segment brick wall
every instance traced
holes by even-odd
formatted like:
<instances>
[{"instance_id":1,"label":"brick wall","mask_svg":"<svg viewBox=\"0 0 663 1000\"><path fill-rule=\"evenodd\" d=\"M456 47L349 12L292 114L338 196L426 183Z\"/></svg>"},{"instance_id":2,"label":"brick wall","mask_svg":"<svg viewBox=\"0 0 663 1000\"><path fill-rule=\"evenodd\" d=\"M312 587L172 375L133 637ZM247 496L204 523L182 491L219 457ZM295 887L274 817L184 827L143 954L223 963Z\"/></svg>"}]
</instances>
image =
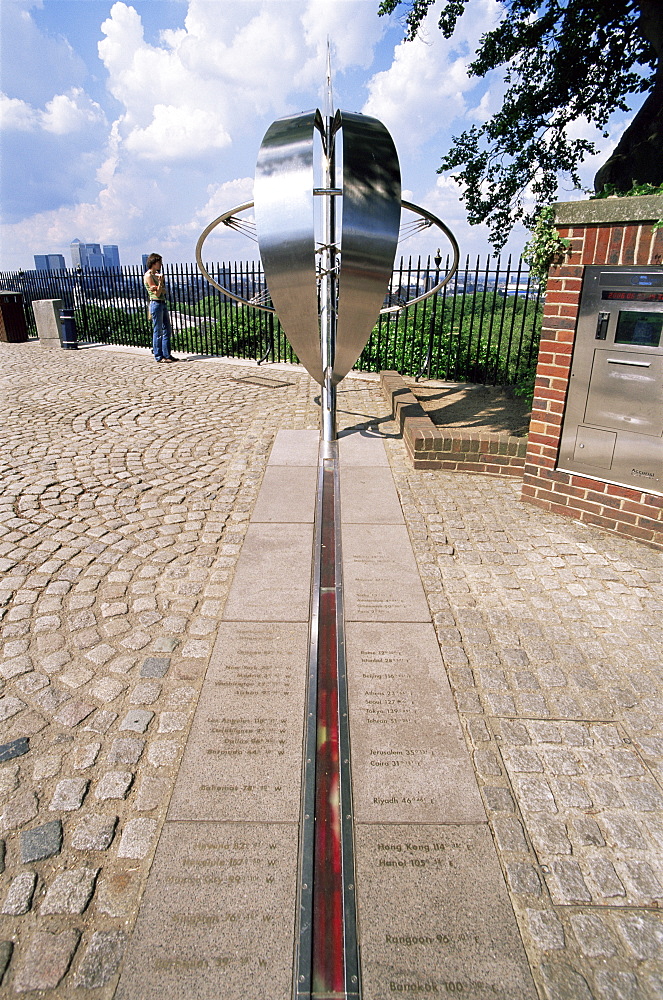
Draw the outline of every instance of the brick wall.
<instances>
[{"instance_id":1,"label":"brick wall","mask_svg":"<svg viewBox=\"0 0 663 1000\"><path fill-rule=\"evenodd\" d=\"M474 431L461 427L435 426L400 374L395 371L383 371L380 376L383 393L391 406L394 418L399 424L408 455L416 469L459 471L492 475L521 477L525 462L526 438L518 438L503 432Z\"/></svg>"},{"instance_id":2,"label":"brick wall","mask_svg":"<svg viewBox=\"0 0 663 1000\"><path fill-rule=\"evenodd\" d=\"M653 231L652 222L663 210L663 198L649 209L650 219L642 218L643 203L653 199L616 199L616 220L591 221L591 217L610 212L611 201L583 203L589 205L588 221L582 220L580 203L571 203L574 211L564 212L565 205L557 206L557 227L559 235L570 240L570 252L564 264L551 269L545 303L534 400L523 480L522 497L546 509L597 525L620 534L638 539L654 547L663 549L663 498L638 489L612 485L584 476L555 471L568 385L584 267L591 264L626 265L663 265L663 230ZM637 220L619 219L630 206ZM580 217L569 224L568 217L575 212Z\"/></svg>"}]
</instances>

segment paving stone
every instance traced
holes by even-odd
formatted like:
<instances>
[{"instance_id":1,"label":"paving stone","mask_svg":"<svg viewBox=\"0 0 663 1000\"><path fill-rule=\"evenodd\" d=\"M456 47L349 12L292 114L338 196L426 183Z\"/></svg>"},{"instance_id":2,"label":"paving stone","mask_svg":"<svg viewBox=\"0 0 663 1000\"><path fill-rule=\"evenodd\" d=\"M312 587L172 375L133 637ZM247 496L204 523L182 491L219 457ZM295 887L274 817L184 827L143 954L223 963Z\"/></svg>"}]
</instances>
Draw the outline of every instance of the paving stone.
<instances>
[{"instance_id":1,"label":"paving stone","mask_svg":"<svg viewBox=\"0 0 663 1000\"><path fill-rule=\"evenodd\" d=\"M171 653L179 646L179 640L171 636L157 636L151 644L151 651L158 653Z\"/></svg>"},{"instance_id":2,"label":"paving stone","mask_svg":"<svg viewBox=\"0 0 663 1000\"><path fill-rule=\"evenodd\" d=\"M106 643L102 643L91 650L90 648L85 654L86 657L99 666L102 666L115 656L116 652L115 648Z\"/></svg>"},{"instance_id":3,"label":"paving stone","mask_svg":"<svg viewBox=\"0 0 663 1000\"><path fill-rule=\"evenodd\" d=\"M139 761L144 749L145 741L137 738L126 737L114 739L109 750L108 757L108 763L120 763L135 764Z\"/></svg>"},{"instance_id":4,"label":"paving stone","mask_svg":"<svg viewBox=\"0 0 663 1000\"><path fill-rule=\"evenodd\" d=\"M154 712L148 710L134 709L126 713L119 727L120 731L132 731L140 733L145 732L154 716Z\"/></svg>"},{"instance_id":5,"label":"paving stone","mask_svg":"<svg viewBox=\"0 0 663 1000\"><path fill-rule=\"evenodd\" d=\"M67 929L59 931L37 930L33 934L27 948L23 950L15 963L16 969L13 982L13 988L16 993L22 993L38 990L51 990L57 987L67 972L80 938L80 931L76 929Z\"/></svg>"},{"instance_id":6,"label":"paving stone","mask_svg":"<svg viewBox=\"0 0 663 1000\"><path fill-rule=\"evenodd\" d=\"M95 989L104 986L115 974L121 962L127 939L125 932L121 930L112 930L108 931L97 931L92 934L89 944L75 978L75 986L90 989Z\"/></svg>"},{"instance_id":7,"label":"paving stone","mask_svg":"<svg viewBox=\"0 0 663 1000\"><path fill-rule=\"evenodd\" d=\"M22 693L28 696L42 689L50 684L50 680L48 676L40 672L32 671L34 672L21 676L15 683L15 687L19 689Z\"/></svg>"},{"instance_id":8,"label":"paving stone","mask_svg":"<svg viewBox=\"0 0 663 1000\"><path fill-rule=\"evenodd\" d=\"M13 951L14 945L12 941L0 941L0 984L1 986L6 971L9 965Z\"/></svg>"},{"instance_id":9,"label":"paving stone","mask_svg":"<svg viewBox=\"0 0 663 1000\"><path fill-rule=\"evenodd\" d=\"M20 842L21 862L24 864L45 859L60 853L62 846L62 824L60 820L54 820L20 834Z\"/></svg>"},{"instance_id":10,"label":"paving stone","mask_svg":"<svg viewBox=\"0 0 663 1000\"><path fill-rule=\"evenodd\" d=\"M89 681L95 675L93 671L79 664L70 668L65 671L60 673L58 677L58 681L72 688L76 689Z\"/></svg>"},{"instance_id":11,"label":"paving stone","mask_svg":"<svg viewBox=\"0 0 663 1000\"><path fill-rule=\"evenodd\" d=\"M101 749L101 742L92 742L81 746L77 747L73 765L76 770L84 770L94 765Z\"/></svg>"},{"instance_id":12,"label":"paving stone","mask_svg":"<svg viewBox=\"0 0 663 1000\"><path fill-rule=\"evenodd\" d=\"M573 817L572 824L573 835L571 839L576 839L581 846L595 846L600 847L605 846L605 841L598 825L592 817L588 816L579 816Z\"/></svg>"},{"instance_id":13,"label":"paving stone","mask_svg":"<svg viewBox=\"0 0 663 1000\"><path fill-rule=\"evenodd\" d=\"M663 955L663 922L660 915L637 913L632 913L627 915L620 916L617 921L617 927L630 952L639 960L658 959Z\"/></svg>"},{"instance_id":14,"label":"paving stone","mask_svg":"<svg viewBox=\"0 0 663 1000\"><path fill-rule=\"evenodd\" d=\"M115 829L119 818L113 815L98 815L92 814L85 817L78 825L74 831L71 843L74 850L89 851L87 850L102 851L107 850L113 839Z\"/></svg>"},{"instance_id":15,"label":"paving stone","mask_svg":"<svg viewBox=\"0 0 663 1000\"><path fill-rule=\"evenodd\" d=\"M584 880L580 866L575 859L560 859L553 862L553 870L563 898L567 902L590 902L592 897Z\"/></svg>"},{"instance_id":16,"label":"paving stone","mask_svg":"<svg viewBox=\"0 0 663 1000\"><path fill-rule=\"evenodd\" d=\"M4 809L0 817L0 830L8 831L18 829L37 815L38 811L38 797L28 789L21 789L5 804Z\"/></svg>"},{"instance_id":17,"label":"paving stone","mask_svg":"<svg viewBox=\"0 0 663 1000\"><path fill-rule=\"evenodd\" d=\"M105 703L108 703L114 700L124 691L126 684L116 679L105 677L90 687L90 693L93 697Z\"/></svg>"},{"instance_id":18,"label":"paving stone","mask_svg":"<svg viewBox=\"0 0 663 1000\"><path fill-rule=\"evenodd\" d=\"M65 650L59 650L40 659L39 667L49 674L57 672L67 663L71 660L71 654Z\"/></svg>"},{"instance_id":19,"label":"paving stone","mask_svg":"<svg viewBox=\"0 0 663 1000\"><path fill-rule=\"evenodd\" d=\"M94 614L89 611L83 611L79 613L68 617L68 625L70 630L74 631L96 626L96 619Z\"/></svg>"},{"instance_id":20,"label":"paving stone","mask_svg":"<svg viewBox=\"0 0 663 1000\"><path fill-rule=\"evenodd\" d=\"M607 857L598 857L589 860L589 870L600 895L607 898L626 896L626 890L618 875L612 862Z\"/></svg>"},{"instance_id":21,"label":"paving stone","mask_svg":"<svg viewBox=\"0 0 663 1000\"><path fill-rule=\"evenodd\" d=\"M50 811L73 811L79 809L81 806L89 785L88 780L81 778L62 779L57 785L52 799L49 806Z\"/></svg>"},{"instance_id":22,"label":"paving stone","mask_svg":"<svg viewBox=\"0 0 663 1000\"><path fill-rule=\"evenodd\" d=\"M161 712L159 718L158 733L164 733L177 732L186 728L187 722L187 716L185 713L173 712Z\"/></svg>"},{"instance_id":23,"label":"paving stone","mask_svg":"<svg viewBox=\"0 0 663 1000\"><path fill-rule=\"evenodd\" d=\"M8 680L26 673L33 670L33 666L30 657L26 655L22 655L16 657L0 661L0 675Z\"/></svg>"},{"instance_id":24,"label":"paving stone","mask_svg":"<svg viewBox=\"0 0 663 1000\"><path fill-rule=\"evenodd\" d=\"M589 957L609 957L616 953L617 947L616 942L609 928L600 916L593 914L576 913L571 915L571 921L574 933L582 952Z\"/></svg>"},{"instance_id":25,"label":"paving stone","mask_svg":"<svg viewBox=\"0 0 663 1000\"><path fill-rule=\"evenodd\" d=\"M159 681L154 681L146 680L136 685L132 691L129 700L131 704L138 705L153 704L158 698L161 693L161 685Z\"/></svg>"},{"instance_id":26,"label":"paving stone","mask_svg":"<svg viewBox=\"0 0 663 1000\"><path fill-rule=\"evenodd\" d=\"M174 708L187 707L197 696L197 690L193 687L189 685L183 687L177 688L169 694L166 703L169 708Z\"/></svg>"},{"instance_id":27,"label":"paving stone","mask_svg":"<svg viewBox=\"0 0 663 1000\"><path fill-rule=\"evenodd\" d=\"M12 880L0 912L9 915L20 915L29 912L37 880L36 872L23 872Z\"/></svg>"},{"instance_id":28,"label":"paving stone","mask_svg":"<svg viewBox=\"0 0 663 1000\"><path fill-rule=\"evenodd\" d=\"M19 699L8 695L0 698L0 722L7 720L15 715L26 707L25 703Z\"/></svg>"},{"instance_id":29,"label":"paving stone","mask_svg":"<svg viewBox=\"0 0 663 1000\"><path fill-rule=\"evenodd\" d=\"M542 910L526 909L528 928L537 946L544 951L562 950L565 946L565 937L562 923L554 912L550 910Z\"/></svg>"},{"instance_id":30,"label":"paving stone","mask_svg":"<svg viewBox=\"0 0 663 1000\"><path fill-rule=\"evenodd\" d=\"M545 859L551 854L556 855L573 854L572 845L567 835L566 828L563 820L553 817L547 817L538 814L536 819L528 819L528 829L538 855Z\"/></svg>"},{"instance_id":31,"label":"paving stone","mask_svg":"<svg viewBox=\"0 0 663 1000\"><path fill-rule=\"evenodd\" d=\"M131 671L136 662L136 657L126 655L117 657L108 664L108 668L113 672L121 675L125 675Z\"/></svg>"},{"instance_id":32,"label":"paving stone","mask_svg":"<svg viewBox=\"0 0 663 1000\"><path fill-rule=\"evenodd\" d=\"M117 713L107 710L100 710L96 711L92 717L83 728L84 731L94 732L102 735L105 734L112 724L118 718Z\"/></svg>"},{"instance_id":33,"label":"paving stone","mask_svg":"<svg viewBox=\"0 0 663 1000\"><path fill-rule=\"evenodd\" d=\"M546 962L541 964L541 972L548 1000L595 1000L584 976L574 968L564 963L555 964Z\"/></svg>"},{"instance_id":34,"label":"paving stone","mask_svg":"<svg viewBox=\"0 0 663 1000\"><path fill-rule=\"evenodd\" d=\"M167 766L173 763L177 758L180 748L179 744L173 740L157 740L150 745L148 749L148 762L154 766Z\"/></svg>"},{"instance_id":35,"label":"paving stone","mask_svg":"<svg viewBox=\"0 0 663 1000\"><path fill-rule=\"evenodd\" d=\"M114 868L112 864L105 863L98 880L95 892L95 910L110 917L128 919L134 912L140 887L140 874L133 865L128 871L125 862L121 862L122 867Z\"/></svg>"},{"instance_id":36,"label":"paving stone","mask_svg":"<svg viewBox=\"0 0 663 1000\"><path fill-rule=\"evenodd\" d=\"M144 817L129 820L125 825L117 852L118 856L137 859L142 858L147 854L153 845L157 827L156 820Z\"/></svg>"},{"instance_id":37,"label":"paving stone","mask_svg":"<svg viewBox=\"0 0 663 1000\"><path fill-rule=\"evenodd\" d=\"M599 1000L641 1000L642 994L636 975L634 973L602 970L595 975Z\"/></svg>"},{"instance_id":38,"label":"paving stone","mask_svg":"<svg viewBox=\"0 0 663 1000\"><path fill-rule=\"evenodd\" d=\"M111 799L121 799L125 798L133 781L134 774L129 771L107 771L97 784L95 791L95 797L100 800Z\"/></svg>"},{"instance_id":39,"label":"paving stone","mask_svg":"<svg viewBox=\"0 0 663 1000\"><path fill-rule=\"evenodd\" d=\"M498 844L501 850L512 851L527 852L528 846L519 820L514 817L500 817L493 820L493 827Z\"/></svg>"},{"instance_id":40,"label":"paving stone","mask_svg":"<svg viewBox=\"0 0 663 1000\"><path fill-rule=\"evenodd\" d=\"M513 892L519 894L525 894L537 896L541 895L542 888L540 879L536 870L532 865L518 862L507 863L506 868L508 880Z\"/></svg>"},{"instance_id":41,"label":"paving stone","mask_svg":"<svg viewBox=\"0 0 663 1000\"><path fill-rule=\"evenodd\" d=\"M80 650L86 650L98 644L101 638L96 628L88 628L73 634L73 645Z\"/></svg>"},{"instance_id":42,"label":"paving stone","mask_svg":"<svg viewBox=\"0 0 663 1000\"><path fill-rule=\"evenodd\" d=\"M171 661L169 657L149 657L144 660L140 672L141 677L162 677L166 675L170 666Z\"/></svg>"},{"instance_id":43,"label":"paving stone","mask_svg":"<svg viewBox=\"0 0 663 1000\"><path fill-rule=\"evenodd\" d=\"M25 737L20 737L0 746L0 763L26 754L30 750L29 738Z\"/></svg>"},{"instance_id":44,"label":"paving stone","mask_svg":"<svg viewBox=\"0 0 663 1000\"><path fill-rule=\"evenodd\" d=\"M54 720L59 723L70 728L74 728L91 714L95 709L95 705L79 700L70 700L54 715Z\"/></svg>"},{"instance_id":45,"label":"paving stone","mask_svg":"<svg viewBox=\"0 0 663 1000\"><path fill-rule=\"evenodd\" d=\"M627 875L627 880L640 898L638 901L650 904L663 899L663 886L657 877L651 865L644 861L627 861L625 863Z\"/></svg>"},{"instance_id":46,"label":"paving stone","mask_svg":"<svg viewBox=\"0 0 663 1000\"><path fill-rule=\"evenodd\" d=\"M139 630L131 633L122 640L121 645L128 649L139 650L145 647L150 641L152 637L147 633Z\"/></svg>"},{"instance_id":47,"label":"paving stone","mask_svg":"<svg viewBox=\"0 0 663 1000\"><path fill-rule=\"evenodd\" d=\"M135 808L139 811L151 811L157 808L161 805L165 798L170 786L168 780L162 777L148 774L142 778L136 799Z\"/></svg>"},{"instance_id":48,"label":"paving stone","mask_svg":"<svg viewBox=\"0 0 663 1000\"><path fill-rule=\"evenodd\" d=\"M99 869L82 868L69 870L57 876L50 885L40 908L40 914L81 914L87 906L92 896Z\"/></svg>"}]
</instances>

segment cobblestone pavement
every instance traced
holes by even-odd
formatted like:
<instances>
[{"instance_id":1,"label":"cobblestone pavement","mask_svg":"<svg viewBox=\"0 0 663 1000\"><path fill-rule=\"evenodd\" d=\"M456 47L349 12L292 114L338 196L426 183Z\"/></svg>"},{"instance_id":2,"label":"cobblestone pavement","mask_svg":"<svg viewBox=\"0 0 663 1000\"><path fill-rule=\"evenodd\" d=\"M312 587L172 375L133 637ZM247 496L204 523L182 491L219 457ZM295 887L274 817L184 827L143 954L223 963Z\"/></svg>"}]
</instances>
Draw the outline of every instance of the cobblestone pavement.
<instances>
[{"instance_id":1,"label":"cobblestone pavement","mask_svg":"<svg viewBox=\"0 0 663 1000\"><path fill-rule=\"evenodd\" d=\"M107 349L47 352L32 344L0 346L3 433L0 442L0 873L0 974L4 995L110 1000L161 828L235 564L276 430L317 426L316 386L301 369L204 359L158 368L145 350ZM375 379L346 379L339 392L339 424L383 432L445 661L526 949L541 996L550 1000L655 1000L663 995L663 887L662 556L647 548L522 504L516 482L466 474L412 471Z\"/></svg>"}]
</instances>

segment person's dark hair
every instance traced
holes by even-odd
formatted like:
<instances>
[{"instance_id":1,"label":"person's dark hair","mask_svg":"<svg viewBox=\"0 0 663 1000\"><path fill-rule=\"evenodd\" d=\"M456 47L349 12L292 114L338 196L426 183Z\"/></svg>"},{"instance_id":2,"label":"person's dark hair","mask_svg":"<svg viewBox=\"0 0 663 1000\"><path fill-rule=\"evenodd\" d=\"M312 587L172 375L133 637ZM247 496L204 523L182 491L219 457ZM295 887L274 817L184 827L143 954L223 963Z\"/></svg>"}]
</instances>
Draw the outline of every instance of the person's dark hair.
<instances>
[{"instance_id":1,"label":"person's dark hair","mask_svg":"<svg viewBox=\"0 0 663 1000\"><path fill-rule=\"evenodd\" d=\"M147 257L146 266L148 270L156 263L162 261L162 256L156 253L152 253Z\"/></svg>"}]
</instances>

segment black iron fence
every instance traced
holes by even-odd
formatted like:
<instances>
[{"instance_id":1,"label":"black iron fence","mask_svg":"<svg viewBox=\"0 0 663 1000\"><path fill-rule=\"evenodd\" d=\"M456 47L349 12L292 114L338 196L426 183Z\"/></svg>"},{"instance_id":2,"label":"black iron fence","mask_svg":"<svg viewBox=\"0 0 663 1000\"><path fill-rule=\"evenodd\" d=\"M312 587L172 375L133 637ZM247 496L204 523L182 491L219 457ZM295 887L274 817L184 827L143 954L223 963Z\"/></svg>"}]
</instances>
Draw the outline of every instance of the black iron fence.
<instances>
[{"instance_id":1,"label":"black iron fence","mask_svg":"<svg viewBox=\"0 0 663 1000\"><path fill-rule=\"evenodd\" d=\"M467 260L441 292L398 313L382 313L355 368L369 372L393 368L407 375L476 383L521 386L531 379L537 356L543 304L541 289L520 260L516 265L489 256L484 264ZM28 329L36 337L36 329L31 303L36 299L61 299L65 308L74 308L79 341L150 347L152 339L142 272L137 266L103 270L23 271L0 273L0 288L22 292ZM279 361L297 361L276 318L271 314L240 304L208 284L194 265L173 265L165 267L174 349L197 354ZM449 269L449 260L400 259L385 305L399 305L431 288ZM246 299L260 299L266 292L261 266L256 262L207 265L211 274L220 284Z\"/></svg>"}]
</instances>

